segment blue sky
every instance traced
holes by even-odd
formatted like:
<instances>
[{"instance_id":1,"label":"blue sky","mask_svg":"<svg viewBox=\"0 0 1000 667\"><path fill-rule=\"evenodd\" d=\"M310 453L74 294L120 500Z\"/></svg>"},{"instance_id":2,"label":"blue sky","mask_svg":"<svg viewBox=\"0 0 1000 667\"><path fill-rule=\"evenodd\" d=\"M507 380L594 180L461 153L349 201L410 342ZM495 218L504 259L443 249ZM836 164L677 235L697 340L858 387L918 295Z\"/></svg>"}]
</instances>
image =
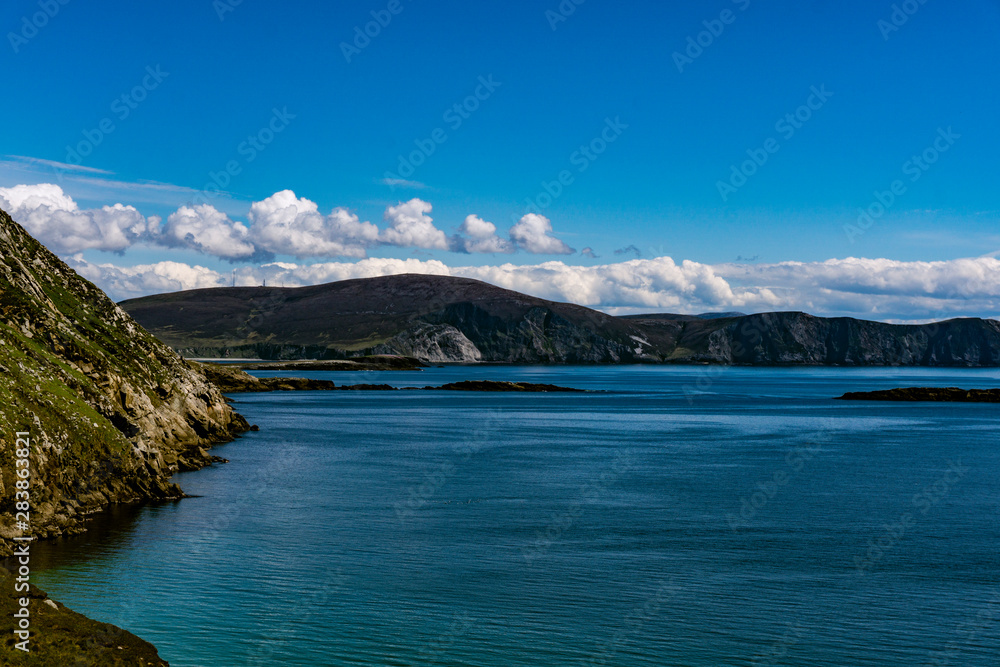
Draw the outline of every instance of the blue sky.
<instances>
[{"instance_id":1,"label":"blue sky","mask_svg":"<svg viewBox=\"0 0 1000 667\"><path fill-rule=\"evenodd\" d=\"M167 4L13 0L0 9L5 38L0 57L9 101L0 107L3 136L0 188L54 182L84 210L120 203L165 219L189 201L232 161L239 166L221 196L207 199L215 208L248 227L249 206L286 189L317 204L322 215L339 206L382 228L387 208L417 198L432 205L433 225L451 238L470 214L493 223L505 244L510 227L530 210L543 215L571 254L535 252L513 240L518 252L496 255L368 240L366 257L439 261L450 267L536 266L549 260L580 268L663 256L707 265L813 263L853 257L906 263L961 261L1000 249L996 179L1000 108L1000 3L983 0L914 0L894 17L893 2L724 0L678 3L544 2L292 2L181 0ZM197 246L148 242L140 236L123 251L108 253L99 242L82 248L82 262L123 267L173 261L229 274L234 268L252 273L264 259L299 265L360 262L360 256L298 256L274 251L232 263ZM859 234L845 230L897 180L905 184L888 209ZM383 182L420 145L434 147L401 187ZM246 141L271 123L276 108L288 121L250 162ZM885 318L932 317L936 309L914 300L874 313ZM389 23L345 57L344 48L374 17ZM577 152L600 136L610 121L617 133L599 156ZM115 126L85 158L68 151L92 140L103 119ZM768 156L744 182L729 179L752 154ZM641 307L618 294L587 304L607 308L670 309ZM904 164L949 136L925 170ZM563 171L572 177L550 204L545 194ZM146 82L142 100L127 108L119 97ZM462 116L447 112L479 89L480 96ZM77 162L88 171L57 168L36 161ZM47 5L52 16L35 30L28 26ZM798 297L773 306L824 306ZM866 307L825 307L831 313L865 313ZM779 120L798 111L804 120L776 127ZM748 310L767 309L767 299L744 302ZM741 185L721 196L719 181ZM754 289L780 286L769 278ZM527 201L549 205L528 210Z\"/></svg>"}]
</instances>

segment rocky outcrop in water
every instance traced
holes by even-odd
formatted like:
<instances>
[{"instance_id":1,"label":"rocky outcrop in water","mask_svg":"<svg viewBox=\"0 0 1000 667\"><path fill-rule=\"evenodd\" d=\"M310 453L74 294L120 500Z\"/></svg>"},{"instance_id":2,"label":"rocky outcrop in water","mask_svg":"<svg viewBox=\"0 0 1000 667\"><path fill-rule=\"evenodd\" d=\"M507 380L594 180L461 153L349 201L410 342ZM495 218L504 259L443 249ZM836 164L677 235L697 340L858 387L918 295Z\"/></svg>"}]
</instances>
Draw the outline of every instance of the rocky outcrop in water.
<instances>
[{"instance_id":1,"label":"rocky outcrop in water","mask_svg":"<svg viewBox=\"0 0 1000 667\"><path fill-rule=\"evenodd\" d=\"M233 411L217 388L164 344L155 339L106 296L31 237L5 213L0 210L0 439L0 553L11 553L11 538L21 534L14 521L15 433L30 433L30 534L38 538L83 531L86 516L113 503L181 497L181 489L168 481L172 472L197 468L214 461L207 448L216 443L230 440L249 428L245 420Z\"/></svg>"},{"instance_id":2,"label":"rocky outcrop in water","mask_svg":"<svg viewBox=\"0 0 1000 667\"><path fill-rule=\"evenodd\" d=\"M866 392L848 392L836 399L841 400L880 401L915 402L959 402L1000 403L1000 389L989 389L983 390L973 389L969 390L952 387L946 388L924 387L910 387Z\"/></svg>"}]
</instances>

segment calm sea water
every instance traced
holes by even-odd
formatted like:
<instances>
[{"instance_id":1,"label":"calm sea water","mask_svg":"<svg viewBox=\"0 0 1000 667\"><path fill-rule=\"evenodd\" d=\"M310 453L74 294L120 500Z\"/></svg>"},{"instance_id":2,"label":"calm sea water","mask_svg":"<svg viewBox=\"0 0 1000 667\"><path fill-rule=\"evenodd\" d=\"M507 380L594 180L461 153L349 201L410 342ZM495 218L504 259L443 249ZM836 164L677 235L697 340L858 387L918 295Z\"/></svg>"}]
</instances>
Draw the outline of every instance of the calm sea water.
<instances>
[{"instance_id":1,"label":"calm sea water","mask_svg":"<svg viewBox=\"0 0 1000 667\"><path fill-rule=\"evenodd\" d=\"M426 392L295 392L237 396L237 408L262 429L215 451L232 462L175 478L196 499L121 511L97 520L91 534L37 547L33 563L39 585L81 613L125 627L155 644L174 667L254 665L1000 665L1000 443L997 405L853 403L829 400L845 391L916 385L1000 387L999 371L793 369L453 367L406 373L313 373L343 383L379 381L409 387L477 377L547 382L600 391L586 394L493 394Z\"/></svg>"}]
</instances>

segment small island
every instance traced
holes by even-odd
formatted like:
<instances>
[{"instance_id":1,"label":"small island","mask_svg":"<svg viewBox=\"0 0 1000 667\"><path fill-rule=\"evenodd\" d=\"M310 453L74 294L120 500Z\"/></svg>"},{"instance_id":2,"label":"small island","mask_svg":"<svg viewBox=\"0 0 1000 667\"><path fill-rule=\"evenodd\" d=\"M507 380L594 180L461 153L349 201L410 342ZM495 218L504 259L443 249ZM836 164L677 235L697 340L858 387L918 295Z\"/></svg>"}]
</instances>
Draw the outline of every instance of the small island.
<instances>
[{"instance_id":1,"label":"small island","mask_svg":"<svg viewBox=\"0 0 1000 667\"><path fill-rule=\"evenodd\" d=\"M258 378L247 373L236 365L226 365L192 362L187 362L204 373L209 380L222 391L228 393L242 393L284 391L347 390L382 391L416 390L439 391L516 392L542 393L547 392L582 392L585 390L563 387L551 384L482 380L453 382L438 386L410 387L399 388L386 384L367 384L337 385L334 381L305 378L283 377Z\"/></svg>"},{"instance_id":2,"label":"small island","mask_svg":"<svg viewBox=\"0 0 1000 667\"><path fill-rule=\"evenodd\" d=\"M1000 389L964 389L953 387L944 388L930 387L910 387L866 392L848 392L835 399L840 400L894 401L905 402L965 402L988 403L1000 403Z\"/></svg>"}]
</instances>

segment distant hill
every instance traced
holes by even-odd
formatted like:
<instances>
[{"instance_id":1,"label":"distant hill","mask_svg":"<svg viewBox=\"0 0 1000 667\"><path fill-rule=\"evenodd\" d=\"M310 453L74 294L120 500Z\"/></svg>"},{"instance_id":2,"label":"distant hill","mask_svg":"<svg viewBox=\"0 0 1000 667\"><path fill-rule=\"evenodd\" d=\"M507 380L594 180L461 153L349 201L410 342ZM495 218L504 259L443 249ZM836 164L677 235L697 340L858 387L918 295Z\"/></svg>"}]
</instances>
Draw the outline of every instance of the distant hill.
<instances>
[{"instance_id":1,"label":"distant hill","mask_svg":"<svg viewBox=\"0 0 1000 667\"><path fill-rule=\"evenodd\" d=\"M299 288L249 287L203 289L124 300L120 306L155 336L184 355L194 357L257 357L266 359L343 358L372 354L401 354L432 362L580 363L710 363L764 365L851 365L1000 366L1000 322L978 319L958 319L927 325L893 325L849 318L823 318L797 312L755 314L711 313L699 316L656 314L615 317L578 305L548 301L466 278L408 274L344 281Z\"/></svg>"}]
</instances>

